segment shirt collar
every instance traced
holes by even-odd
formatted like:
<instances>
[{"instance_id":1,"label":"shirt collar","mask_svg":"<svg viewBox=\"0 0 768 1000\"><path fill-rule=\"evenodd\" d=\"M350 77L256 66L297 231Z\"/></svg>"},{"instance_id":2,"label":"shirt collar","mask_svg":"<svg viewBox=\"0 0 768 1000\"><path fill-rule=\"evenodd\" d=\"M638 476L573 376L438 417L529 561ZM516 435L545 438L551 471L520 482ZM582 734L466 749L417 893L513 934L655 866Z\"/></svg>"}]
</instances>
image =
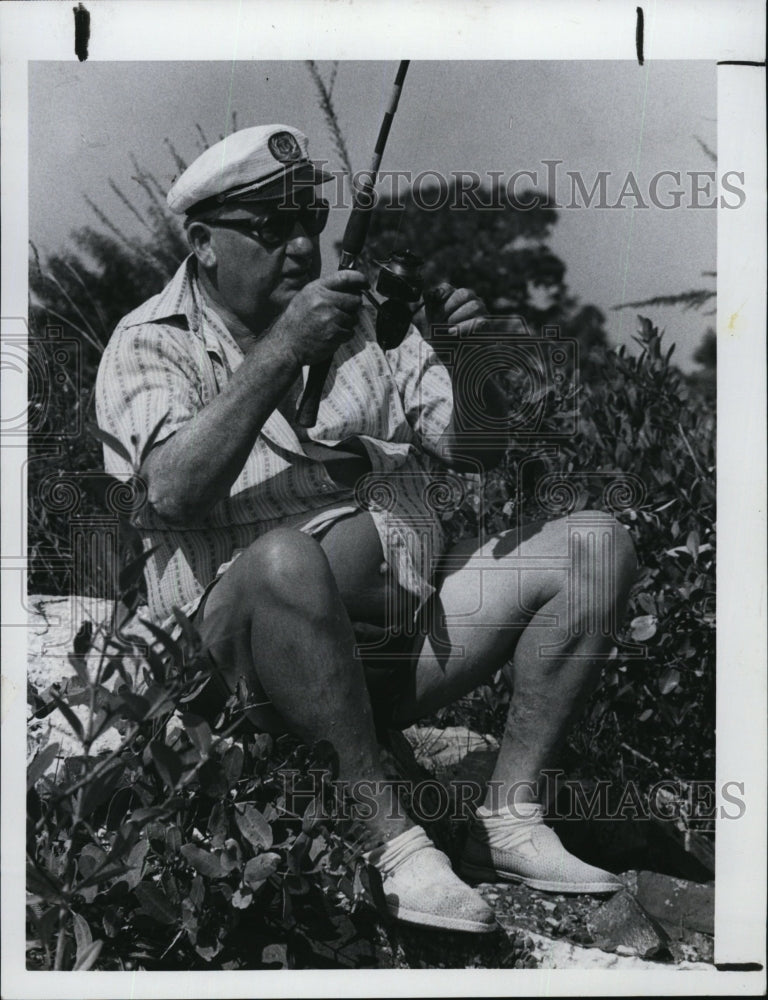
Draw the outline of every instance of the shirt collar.
<instances>
[{"instance_id":1,"label":"shirt collar","mask_svg":"<svg viewBox=\"0 0 768 1000\"><path fill-rule=\"evenodd\" d=\"M160 293L149 299L125 318L122 326L129 327L145 323L158 322L178 317L184 317L191 329L197 317L197 312L191 285L195 270L194 263L194 255L190 254L181 264L171 280Z\"/></svg>"},{"instance_id":2,"label":"shirt collar","mask_svg":"<svg viewBox=\"0 0 768 1000\"><path fill-rule=\"evenodd\" d=\"M159 294L151 298L131 313L123 322L123 326L129 327L147 323L164 322L173 319L183 319L192 334L202 340L206 350L223 360L223 350L219 337L226 333L227 348L233 348L242 355L234 340L225 329L223 321L211 323L210 309L206 313L204 301L197 277L197 267L194 255L190 254L181 264L171 280Z\"/></svg>"}]
</instances>

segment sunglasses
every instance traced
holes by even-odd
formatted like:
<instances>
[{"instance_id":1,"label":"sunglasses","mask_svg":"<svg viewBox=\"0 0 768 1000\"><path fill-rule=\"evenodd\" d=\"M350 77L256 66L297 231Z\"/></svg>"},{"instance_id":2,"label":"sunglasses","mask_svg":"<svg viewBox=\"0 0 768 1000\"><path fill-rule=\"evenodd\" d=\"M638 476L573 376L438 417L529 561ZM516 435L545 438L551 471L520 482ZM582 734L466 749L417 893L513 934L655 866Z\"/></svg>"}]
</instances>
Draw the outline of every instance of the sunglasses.
<instances>
[{"instance_id":1,"label":"sunglasses","mask_svg":"<svg viewBox=\"0 0 768 1000\"><path fill-rule=\"evenodd\" d=\"M329 203L322 198L309 204L296 208L288 208L278 209L264 218L249 220L212 220L206 224L231 229L241 232L245 235L255 239L267 249L274 249L288 242L298 224L303 229L305 234L310 237L318 235L325 229L329 215Z\"/></svg>"}]
</instances>

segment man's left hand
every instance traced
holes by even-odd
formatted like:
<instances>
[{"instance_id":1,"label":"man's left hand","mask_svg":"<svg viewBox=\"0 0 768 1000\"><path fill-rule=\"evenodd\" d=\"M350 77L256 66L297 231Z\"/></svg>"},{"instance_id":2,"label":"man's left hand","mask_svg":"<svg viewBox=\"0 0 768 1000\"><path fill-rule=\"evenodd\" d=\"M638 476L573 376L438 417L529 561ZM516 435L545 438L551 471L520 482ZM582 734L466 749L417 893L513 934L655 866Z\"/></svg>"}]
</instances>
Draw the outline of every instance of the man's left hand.
<instances>
[{"instance_id":1,"label":"man's left hand","mask_svg":"<svg viewBox=\"0 0 768 1000\"><path fill-rule=\"evenodd\" d=\"M460 335L469 333L473 325L488 315L484 302L471 289L463 288L455 289L449 283L442 283L424 292L425 314L428 330L426 339L431 340L435 337L434 326L448 326Z\"/></svg>"}]
</instances>

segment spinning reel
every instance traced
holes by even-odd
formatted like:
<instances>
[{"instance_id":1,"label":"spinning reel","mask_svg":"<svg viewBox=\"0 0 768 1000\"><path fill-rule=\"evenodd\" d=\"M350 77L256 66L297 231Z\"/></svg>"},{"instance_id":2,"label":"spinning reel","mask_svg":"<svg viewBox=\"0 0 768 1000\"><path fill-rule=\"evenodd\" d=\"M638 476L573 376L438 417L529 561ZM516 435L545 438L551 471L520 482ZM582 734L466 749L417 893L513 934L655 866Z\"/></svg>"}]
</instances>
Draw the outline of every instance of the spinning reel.
<instances>
[{"instance_id":1,"label":"spinning reel","mask_svg":"<svg viewBox=\"0 0 768 1000\"><path fill-rule=\"evenodd\" d=\"M377 300L369 290L363 293L376 310L376 332L378 345L384 350L396 349L403 341L416 311L420 308L423 288L423 259L409 250L393 251L386 259L374 261L380 268L375 289L378 294L384 297L383 301Z\"/></svg>"}]
</instances>

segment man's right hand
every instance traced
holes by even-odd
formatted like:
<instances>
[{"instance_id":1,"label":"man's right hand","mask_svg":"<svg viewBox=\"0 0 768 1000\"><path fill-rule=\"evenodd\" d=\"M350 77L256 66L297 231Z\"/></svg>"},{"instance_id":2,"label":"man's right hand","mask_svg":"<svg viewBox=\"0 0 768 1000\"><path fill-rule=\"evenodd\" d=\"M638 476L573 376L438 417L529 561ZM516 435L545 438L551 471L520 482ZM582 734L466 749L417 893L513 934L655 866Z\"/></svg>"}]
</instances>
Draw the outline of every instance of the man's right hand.
<instances>
[{"instance_id":1,"label":"man's right hand","mask_svg":"<svg viewBox=\"0 0 768 1000\"><path fill-rule=\"evenodd\" d=\"M362 303L362 292L370 286L366 276L357 270L342 270L311 282L295 295L285 311L274 324L268 336L292 354L299 365L310 365L329 359L340 345L352 338Z\"/></svg>"}]
</instances>

